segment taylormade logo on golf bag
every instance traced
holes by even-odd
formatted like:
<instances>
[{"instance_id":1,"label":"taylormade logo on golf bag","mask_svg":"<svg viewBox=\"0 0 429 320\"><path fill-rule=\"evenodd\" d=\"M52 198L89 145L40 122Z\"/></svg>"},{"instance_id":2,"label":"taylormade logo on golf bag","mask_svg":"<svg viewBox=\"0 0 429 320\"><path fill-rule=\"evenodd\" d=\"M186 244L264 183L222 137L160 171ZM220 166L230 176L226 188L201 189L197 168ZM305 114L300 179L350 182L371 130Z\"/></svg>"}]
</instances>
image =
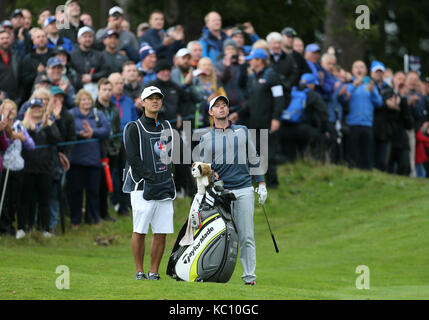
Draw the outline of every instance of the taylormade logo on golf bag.
<instances>
[{"instance_id":1,"label":"taylormade logo on golf bag","mask_svg":"<svg viewBox=\"0 0 429 320\"><path fill-rule=\"evenodd\" d=\"M184 255L182 259L182 262L185 264L189 263L197 250L198 250L203 242L207 237L210 233L214 231L214 229L213 227L209 227L206 232L202 235L201 236L198 243L195 245L193 247L192 251L189 252L189 254Z\"/></svg>"}]
</instances>

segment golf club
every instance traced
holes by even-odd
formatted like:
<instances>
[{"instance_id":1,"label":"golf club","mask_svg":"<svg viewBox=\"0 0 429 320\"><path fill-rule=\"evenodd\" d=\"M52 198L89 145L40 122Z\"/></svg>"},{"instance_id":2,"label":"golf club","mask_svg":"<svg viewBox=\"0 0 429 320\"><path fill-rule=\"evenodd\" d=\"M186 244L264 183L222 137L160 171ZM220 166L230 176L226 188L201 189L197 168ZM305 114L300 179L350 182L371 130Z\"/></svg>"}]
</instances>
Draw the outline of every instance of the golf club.
<instances>
[{"instance_id":1,"label":"golf club","mask_svg":"<svg viewBox=\"0 0 429 320\"><path fill-rule=\"evenodd\" d=\"M273 242L276 252L277 253L279 253L279 250L277 245L276 242L274 235L271 229L271 228L266 212L265 208L263 204L261 204L266 219L269 229Z\"/></svg>"}]
</instances>

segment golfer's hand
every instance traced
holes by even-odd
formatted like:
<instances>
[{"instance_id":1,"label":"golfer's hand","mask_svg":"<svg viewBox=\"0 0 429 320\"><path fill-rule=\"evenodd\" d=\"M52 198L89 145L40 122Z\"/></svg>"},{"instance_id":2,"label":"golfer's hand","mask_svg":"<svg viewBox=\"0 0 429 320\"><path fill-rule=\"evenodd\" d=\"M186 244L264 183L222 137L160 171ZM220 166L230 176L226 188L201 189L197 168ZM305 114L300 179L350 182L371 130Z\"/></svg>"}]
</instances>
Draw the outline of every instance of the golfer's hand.
<instances>
[{"instance_id":1,"label":"golfer's hand","mask_svg":"<svg viewBox=\"0 0 429 320\"><path fill-rule=\"evenodd\" d=\"M255 190L259 197L258 202L263 205L265 202L267 198L267 194L268 195L265 183L261 184L260 183L257 189Z\"/></svg>"}]
</instances>

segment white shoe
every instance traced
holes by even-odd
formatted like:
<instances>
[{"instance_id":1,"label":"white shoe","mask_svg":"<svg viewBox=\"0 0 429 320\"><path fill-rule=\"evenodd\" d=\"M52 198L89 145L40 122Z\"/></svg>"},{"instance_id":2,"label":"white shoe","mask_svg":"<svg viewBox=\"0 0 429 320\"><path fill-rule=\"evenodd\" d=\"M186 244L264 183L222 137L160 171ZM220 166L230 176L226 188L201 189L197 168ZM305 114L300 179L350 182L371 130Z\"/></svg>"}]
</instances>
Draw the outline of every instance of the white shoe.
<instances>
[{"instance_id":1,"label":"white shoe","mask_svg":"<svg viewBox=\"0 0 429 320\"><path fill-rule=\"evenodd\" d=\"M52 236L53 235L49 232L45 231L43 234L44 238L51 238Z\"/></svg>"},{"instance_id":2,"label":"white shoe","mask_svg":"<svg viewBox=\"0 0 429 320\"><path fill-rule=\"evenodd\" d=\"M19 229L16 234L16 239L20 239L24 238L26 234L24 230L20 229Z\"/></svg>"}]
</instances>

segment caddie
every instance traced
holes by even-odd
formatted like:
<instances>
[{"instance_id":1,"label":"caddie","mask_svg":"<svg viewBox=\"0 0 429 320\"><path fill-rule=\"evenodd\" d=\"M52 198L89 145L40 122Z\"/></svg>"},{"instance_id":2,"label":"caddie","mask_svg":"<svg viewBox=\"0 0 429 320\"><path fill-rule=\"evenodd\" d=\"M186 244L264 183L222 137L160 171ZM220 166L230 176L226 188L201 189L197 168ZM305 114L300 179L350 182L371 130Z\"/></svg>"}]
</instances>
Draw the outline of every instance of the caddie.
<instances>
[{"instance_id":1,"label":"caddie","mask_svg":"<svg viewBox=\"0 0 429 320\"><path fill-rule=\"evenodd\" d=\"M176 189L173 181L171 156L173 151L173 133L169 121L159 121L158 116L162 106L164 96L159 88L151 86L144 89L141 95L142 104L144 108L144 112L138 120L130 122L125 127L123 136L127 162L125 167L123 191L130 194L133 218L132 250L136 266L136 280L144 279L159 280L160 276L158 272L159 267L165 247L166 235L174 232L173 227L173 201L176 196ZM148 232L150 224L153 236L150 252L151 261L148 275L144 273L143 263L145 251L145 237Z\"/></svg>"}]
</instances>

